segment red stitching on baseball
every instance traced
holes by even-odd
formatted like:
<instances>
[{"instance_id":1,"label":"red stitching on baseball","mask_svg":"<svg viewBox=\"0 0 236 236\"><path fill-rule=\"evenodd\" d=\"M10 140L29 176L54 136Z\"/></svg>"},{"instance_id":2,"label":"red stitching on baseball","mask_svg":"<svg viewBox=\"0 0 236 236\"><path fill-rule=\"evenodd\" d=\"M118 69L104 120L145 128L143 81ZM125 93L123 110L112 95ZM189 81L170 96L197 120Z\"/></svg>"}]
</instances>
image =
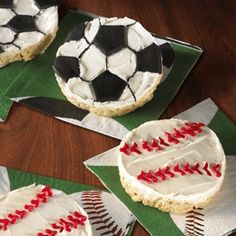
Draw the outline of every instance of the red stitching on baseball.
<instances>
[{"instance_id":1,"label":"red stitching on baseball","mask_svg":"<svg viewBox=\"0 0 236 236\"><path fill-rule=\"evenodd\" d=\"M203 170L207 173L207 175L211 176L212 175L208 168L209 168L209 166L208 162L205 162L203 166Z\"/></svg>"},{"instance_id":2,"label":"red stitching on baseball","mask_svg":"<svg viewBox=\"0 0 236 236\"><path fill-rule=\"evenodd\" d=\"M182 139L187 138L187 135L194 137L198 134L199 134L203 132L202 127L205 125L201 123L194 123L186 122L183 126L178 129L174 128L172 133L168 132L163 132L166 136L166 138L159 137L155 138L153 137L151 143L147 140L143 140L140 146L142 146L140 148L145 151L150 152L154 150L156 151L160 151L164 149L164 147L167 147L171 145L176 145L180 143L179 139ZM135 142L130 146L130 145L126 143L118 150L128 156L133 152L139 155L142 154L141 150L139 148L139 144Z\"/></svg>"},{"instance_id":3,"label":"red stitching on baseball","mask_svg":"<svg viewBox=\"0 0 236 236\"><path fill-rule=\"evenodd\" d=\"M47 199L53 196L53 194L52 189L46 186L36 195L36 198L31 200L30 203L31 204L26 204L24 205L24 209L22 210L17 209L14 213L8 213L7 218L3 219L0 219L0 230L2 230L6 231L9 227L11 225L16 223L20 220L27 216L30 212L37 208L38 208L41 203L45 203L49 200Z\"/></svg>"},{"instance_id":4,"label":"red stitching on baseball","mask_svg":"<svg viewBox=\"0 0 236 236\"><path fill-rule=\"evenodd\" d=\"M211 168L212 172L217 176L215 177L221 177L221 172L220 171L221 167L220 163L218 163L214 164Z\"/></svg>"},{"instance_id":5,"label":"red stitching on baseball","mask_svg":"<svg viewBox=\"0 0 236 236\"><path fill-rule=\"evenodd\" d=\"M159 151L163 149L163 148L159 146L158 141L158 139L157 141L154 137L152 140L151 147L152 147L157 150Z\"/></svg>"},{"instance_id":6,"label":"red stitching on baseball","mask_svg":"<svg viewBox=\"0 0 236 236\"><path fill-rule=\"evenodd\" d=\"M155 173L156 176L161 178L161 180L165 181L166 179L166 177L161 168L159 168Z\"/></svg>"},{"instance_id":7,"label":"red stitching on baseball","mask_svg":"<svg viewBox=\"0 0 236 236\"><path fill-rule=\"evenodd\" d=\"M159 178L163 181L167 181L167 177L171 177L169 179L176 177L175 173L174 172L183 176L187 174L191 175L196 174L203 175L203 172L200 170L205 170L206 173L211 177L213 172L216 178L221 176L220 168L221 170L221 165L220 163L216 163L212 165L211 169L212 173L211 173L208 168L209 166L208 162L204 162L201 167L200 162L196 162L196 163L191 165L188 161L183 166L181 169L178 163L173 166L168 165L162 168L158 168L158 169L155 173L151 170L150 170L146 172L142 170L137 176L137 179L142 180L149 184L156 183L158 182Z\"/></svg>"},{"instance_id":8,"label":"red stitching on baseball","mask_svg":"<svg viewBox=\"0 0 236 236\"><path fill-rule=\"evenodd\" d=\"M171 136L172 135L168 132L165 132L165 133L167 137L167 142L177 144L179 143L178 139L175 138Z\"/></svg>"},{"instance_id":9,"label":"red stitching on baseball","mask_svg":"<svg viewBox=\"0 0 236 236\"><path fill-rule=\"evenodd\" d=\"M166 166L163 170L164 174L167 175L172 178L176 176L175 175L172 171L171 173L170 166Z\"/></svg>"},{"instance_id":10,"label":"red stitching on baseball","mask_svg":"<svg viewBox=\"0 0 236 236\"><path fill-rule=\"evenodd\" d=\"M183 176L187 174L181 169L180 168L178 163L174 166L173 170L178 173L179 173Z\"/></svg>"},{"instance_id":11,"label":"red stitching on baseball","mask_svg":"<svg viewBox=\"0 0 236 236\"><path fill-rule=\"evenodd\" d=\"M135 141L130 148L130 151L133 152L134 152L139 155L143 153L138 149L138 145Z\"/></svg>"},{"instance_id":12,"label":"red stitching on baseball","mask_svg":"<svg viewBox=\"0 0 236 236\"><path fill-rule=\"evenodd\" d=\"M151 152L153 149L149 146L148 141L144 140L142 143L142 147L143 149L149 151L147 152Z\"/></svg>"},{"instance_id":13,"label":"red stitching on baseball","mask_svg":"<svg viewBox=\"0 0 236 236\"><path fill-rule=\"evenodd\" d=\"M20 219L22 219L26 216L27 212L24 210L17 210L16 209L15 214L19 216Z\"/></svg>"},{"instance_id":14,"label":"red stitching on baseball","mask_svg":"<svg viewBox=\"0 0 236 236\"><path fill-rule=\"evenodd\" d=\"M194 166L193 165L192 170L196 172L201 175L203 175L203 174L199 169L200 165L197 161Z\"/></svg>"},{"instance_id":15,"label":"red stitching on baseball","mask_svg":"<svg viewBox=\"0 0 236 236\"><path fill-rule=\"evenodd\" d=\"M119 149L120 151L121 152L122 152L127 155L130 155L129 147L130 148L128 144L126 143L125 142L124 146Z\"/></svg>"},{"instance_id":16,"label":"red stitching on baseball","mask_svg":"<svg viewBox=\"0 0 236 236\"><path fill-rule=\"evenodd\" d=\"M175 128L174 129L174 137L177 138L185 138L185 134L184 136L180 131Z\"/></svg>"},{"instance_id":17,"label":"red stitching on baseball","mask_svg":"<svg viewBox=\"0 0 236 236\"><path fill-rule=\"evenodd\" d=\"M147 177L147 173L143 171L141 171L141 172L137 177L137 179L142 180L150 184L152 183L152 179L151 181L150 178Z\"/></svg>"},{"instance_id":18,"label":"red stitching on baseball","mask_svg":"<svg viewBox=\"0 0 236 236\"><path fill-rule=\"evenodd\" d=\"M167 147L170 146L168 143L166 143L164 139L160 137L159 138L159 142L162 146L163 145Z\"/></svg>"},{"instance_id":19,"label":"red stitching on baseball","mask_svg":"<svg viewBox=\"0 0 236 236\"><path fill-rule=\"evenodd\" d=\"M191 168L190 165L189 161L188 163L187 161L186 164L184 166L183 170L188 173L191 174L193 174L194 173Z\"/></svg>"}]
</instances>

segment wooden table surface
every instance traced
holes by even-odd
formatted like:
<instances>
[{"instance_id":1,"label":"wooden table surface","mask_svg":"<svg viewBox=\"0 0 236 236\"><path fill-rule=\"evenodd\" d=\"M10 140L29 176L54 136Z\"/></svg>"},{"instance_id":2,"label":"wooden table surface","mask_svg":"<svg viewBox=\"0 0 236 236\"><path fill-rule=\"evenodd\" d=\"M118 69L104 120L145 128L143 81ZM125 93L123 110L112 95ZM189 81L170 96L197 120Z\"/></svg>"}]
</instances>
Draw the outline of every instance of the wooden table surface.
<instances>
[{"instance_id":1,"label":"wooden table surface","mask_svg":"<svg viewBox=\"0 0 236 236\"><path fill-rule=\"evenodd\" d=\"M106 16L126 16L138 20L150 31L164 36L168 36L196 44L204 49L204 53L199 61L184 83L173 101L162 117L168 118L209 97L235 122L236 118L236 82L235 75L236 27L236 20L235 16L236 6L236 1L223 1L165 0L91 0L69 0L61 1L60 14L64 15L69 7L77 7L96 14ZM83 166L82 162L87 159L119 144L118 140L59 121L27 108L21 105L14 104L8 119L5 123L0 124L0 164L5 166L52 177L61 178L81 183L103 187L97 178ZM137 225L134 232L135 236L148 235L141 226Z\"/></svg>"}]
</instances>

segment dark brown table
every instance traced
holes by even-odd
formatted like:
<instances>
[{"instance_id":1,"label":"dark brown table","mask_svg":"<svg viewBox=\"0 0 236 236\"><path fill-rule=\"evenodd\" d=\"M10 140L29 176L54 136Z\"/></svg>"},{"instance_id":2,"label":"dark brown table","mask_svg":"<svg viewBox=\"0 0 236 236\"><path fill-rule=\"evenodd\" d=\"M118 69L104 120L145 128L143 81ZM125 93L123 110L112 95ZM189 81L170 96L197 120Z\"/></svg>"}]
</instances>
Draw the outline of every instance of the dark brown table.
<instances>
[{"instance_id":1,"label":"dark brown table","mask_svg":"<svg viewBox=\"0 0 236 236\"><path fill-rule=\"evenodd\" d=\"M69 7L77 7L96 14L106 16L127 16L141 22L148 30L164 36L168 36L190 42L203 48L205 52L181 88L173 101L162 117L168 118L209 97L235 122L236 118L236 65L236 41L235 37L236 33L236 1L213 1L175 0L93 0L67 0L61 2L60 13L62 17ZM62 178L73 181L103 187L97 178L83 166L83 161L93 156L120 144L118 140L59 121L15 103L12 109L7 121L0 125L0 164L5 166L52 177ZM139 236L149 234L138 224L135 228L134 235Z\"/></svg>"}]
</instances>

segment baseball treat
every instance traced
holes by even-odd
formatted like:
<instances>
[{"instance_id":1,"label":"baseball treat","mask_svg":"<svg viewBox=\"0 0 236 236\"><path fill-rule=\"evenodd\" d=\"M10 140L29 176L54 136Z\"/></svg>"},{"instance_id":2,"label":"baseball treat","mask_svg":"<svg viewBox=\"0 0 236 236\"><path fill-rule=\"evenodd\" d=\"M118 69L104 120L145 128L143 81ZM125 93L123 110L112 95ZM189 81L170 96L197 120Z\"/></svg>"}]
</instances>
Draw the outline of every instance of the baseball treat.
<instances>
[{"instance_id":1,"label":"baseball treat","mask_svg":"<svg viewBox=\"0 0 236 236\"><path fill-rule=\"evenodd\" d=\"M125 17L126 18L98 18L74 27L68 36L65 43L58 49L54 65L56 79L64 94L70 102L81 108L103 116L115 116L122 115L142 106L152 98L155 91L163 76L163 66L161 52L160 48L154 42L154 38L139 22Z\"/></svg>"},{"instance_id":2,"label":"baseball treat","mask_svg":"<svg viewBox=\"0 0 236 236\"><path fill-rule=\"evenodd\" d=\"M147 122L127 134L122 141L119 147L118 156L118 165L121 182L124 188L134 201L141 201L144 205L148 205L159 209L166 212L179 213L186 213L194 208L202 207L209 202L220 189L224 178L226 165L225 155L220 142L215 133L209 128L198 122L192 122L176 119L163 120Z\"/></svg>"},{"instance_id":3,"label":"baseball treat","mask_svg":"<svg viewBox=\"0 0 236 236\"><path fill-rule=\"evenodd\" d=\"M67 235L70 236L92 236L91 227L86 212L71 198L61 191L51 189L51 188L41 185L31 185L13 191L5 195L0 195L0 235L3 236L32 236L54 236L59 235L63 236Z\"/></svg>"},{"instance_id":4,"label":"baseball treat","mask_svg":"<svg viewBox=\"0 0 236 236\"><path fill-rule=\"evenodd\" d=\"M4 65L16 61L23 60L27 61L32 59L38 54L43 52L48 47L55 37L58 29L58 0L4 0L0 2L0 65Z\"/></svg>"}]
</instances>

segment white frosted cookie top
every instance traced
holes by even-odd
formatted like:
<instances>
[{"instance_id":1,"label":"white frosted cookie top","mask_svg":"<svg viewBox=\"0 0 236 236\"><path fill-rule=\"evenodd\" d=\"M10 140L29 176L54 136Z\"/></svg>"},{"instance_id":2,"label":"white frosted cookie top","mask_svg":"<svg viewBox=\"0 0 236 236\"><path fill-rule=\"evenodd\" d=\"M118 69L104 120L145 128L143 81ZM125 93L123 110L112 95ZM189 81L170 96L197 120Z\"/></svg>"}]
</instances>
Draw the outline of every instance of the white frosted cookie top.
<instances>
[{"instance_id":1,"label":"white frosted cookie top","mask_svg":"<svg viewBox=\"0 0 236 236\"><path fill-rule=\"evenodd\" d=\"M47 187L40 185L36 186L32 185L24 187L11 192L5 195L0 195L0 236L42 236L46 235L75 236L88 236L92 235L91 229L86 212L73 200L63 192L57 190L53 190ZM48 234L53 233L55 234Z\"/></svg>"},{"instance_id":2,"label":"white frosted cookie top","mask_svg":"<svg viewBox=\"0 0 236 236\"><path fill-rule=\"evenodd\" d=\"M58 24L58 9L56 0L51 1L51 0L46 1L36 0L16 0L12 1L4 1L4 3L0 3L0 53L7 52L13 52L21 50L38 43L41 40L47 35L57 30Z\"/></svg>"},{"instance_id":3,"label":"white frosted cookie top","mask_svg":"<svg viewBox=\"0 0 236 236\"><path fill-rule=\"evenodd\" d=\"M219 190L223 180L226 166L225 157L221 144L216 135L212 130L200 123L191 123L186 121L174 119L162 120L148 122L128 133L122 141L119 147L118 156L118 165L121 176L125 178L126 182L137 189L142 193L150 198L164 197L174 200L181 200L190 202L194 202L205 198L209 195Z\"/></svg>"},{"instance_id":4,"label":"white frosted cookie top","mask_svg":"<svg viewBox=\"0 0 236 236\"><path fill-rule=\"evenodd\" d=\"M152 36L140 23L128 18L115 18L98 18L84 24L79 25L72 30L64 44L58 49L54 67L57 80L64 89L64 91L69 97L86 104L101 108L105 107L112 108L120 108L132 104L146 96L154 88L159 84L162 76L162 59L159 47L155 44Z\"/></svg>"}]
</instances>

